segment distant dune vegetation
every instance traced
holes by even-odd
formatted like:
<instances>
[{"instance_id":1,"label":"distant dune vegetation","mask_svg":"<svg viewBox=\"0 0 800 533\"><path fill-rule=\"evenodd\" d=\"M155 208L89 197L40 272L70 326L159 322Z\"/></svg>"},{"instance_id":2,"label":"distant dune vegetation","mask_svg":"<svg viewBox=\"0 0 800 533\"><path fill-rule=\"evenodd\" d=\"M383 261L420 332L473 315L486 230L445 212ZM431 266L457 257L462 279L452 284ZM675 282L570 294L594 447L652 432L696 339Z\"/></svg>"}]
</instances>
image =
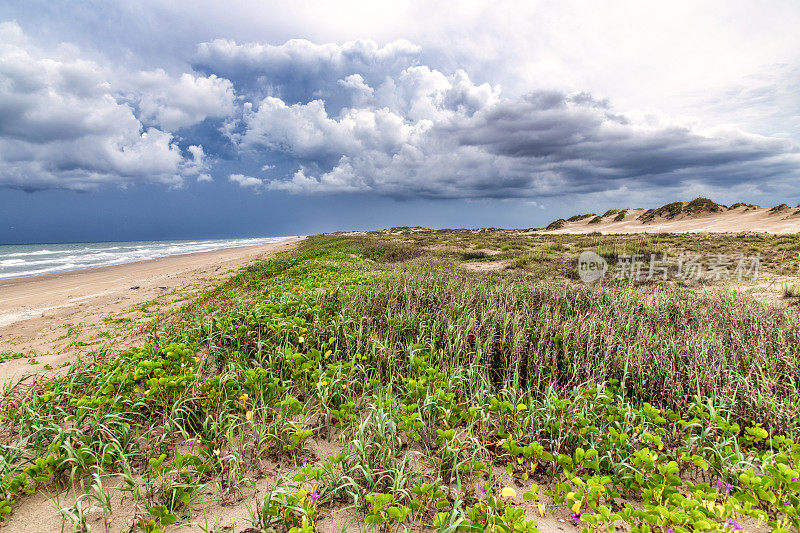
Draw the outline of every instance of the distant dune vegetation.
<instances>
[{"instance_id":1,"label":"distant dune vegetation","mask_svg":"<svg viewBox=\"0 0 800 533\"><path fill-rule=\"evenodd\" d=\"M575 233L599 232L604 233L717 232L733 232L752 231L781 234L792 233L800 233L800 205L794 208L784 203L771 208L739 202L729 206L717 203L707 198L700 197L690 201L676 201L657 208L611 209L600 215L593 213L575 215L566 219L559 219L552 222L544 229L552 232Z\"/></svg>"}]
</instances>

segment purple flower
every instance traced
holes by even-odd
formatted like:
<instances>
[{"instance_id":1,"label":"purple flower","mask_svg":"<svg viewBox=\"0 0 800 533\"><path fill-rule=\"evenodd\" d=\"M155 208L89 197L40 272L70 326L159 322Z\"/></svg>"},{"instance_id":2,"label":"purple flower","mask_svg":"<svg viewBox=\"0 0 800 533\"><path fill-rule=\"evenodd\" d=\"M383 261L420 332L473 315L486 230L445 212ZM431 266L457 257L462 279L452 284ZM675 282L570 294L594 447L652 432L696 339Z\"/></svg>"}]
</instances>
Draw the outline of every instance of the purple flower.
<instances>
[{"instance_id":1,"label":"purple flower","mask_svg":"<svg viewBox=\"0 0 800 533\"><path fill-rule=\"evenodd\" d=\"M238 330L239 326L240 325L236 325L234 329L237 330Z\"/></svg>"},{"instance_id":2,"label":"purple flower","mask_svg":"<svg viewBox=\"0 0 800 533\"><path fill-rule=\"evenodd\" d=\"M790 502L786 501L785 501L781 503L785 506L791 505L790 504Z\"/></svg>"},{"instance_id":3,"label":"purple flower","mask_svg":"<svg viewBox=\"0 0 800 533\"><path fill-rule=\"evenodd\" d=\"M188 444L189 450L193 450L192 449L194 445L194 440L192 439L188 441Z\"/></svg>"},{"instance_id":4,"label":"purple flower","mask_svg":"<svg viewBox=\"0 0 800 533\"><path fill-rule=\"evenodd\" d=\"M576 522L579 522L581 518L581 513L575 513L572 515L572 519Z\"/></svg>"},{"instance_id":5,"label":"purple flower","mask_svg":"<svg viewBox=\"0 0 800 533\"><path fill-rule=\"evenodd\" d=\"M725 484L726 490L726 494L730 494L731 492L734 488L734 486L728 483Z\"/></svg>"},{"instance_id":6,"label":"purple flower","mask_svg":"<svg viewBox=\"0 0 800 533\"><path fill-rule=\"evenodd\" d=\"M743 528L739 522L731 518L727 518L725 522L725 526L727 527L731 527L734 531L738 531L743 529Z\"/></svg>"},{"instance_id":7,"label":"purple flower","mask_svg":"<svg viewBox=\"0 0 800 533\"><path fill-rule=\"evenodd\" d=\"M140 389L140 390L144 391L145 385L144 381L142 380L141 380L136 384Z\"/></svg>"},{"instance_id":8,"label":"purple flower","mask_svg":"<svg viewBox=\"0 0 800 533\"><path fill-rule=\"evenodd\" d=\"M480 490L483 496L486 496L488 492L488 491L485 487L481 487Z\"/></svg>"},{"instance_id":9,"label":"purple flower","mask_svg":"<svg viewBox=\"0 0 800 533\"><path fill-rule=\"evenodd\" d=\"M672 528L668 528L665 533L675 533L673 529Z\"/></svg>"},{"instance_id":10,"label":"purple flower","mask_svg":"<svg viewBox=\"0 0 800 533\"><path fill-rule=\"evenodd\" d=\"M799 480L798 479L797 477L793 477L792 476L791 481L795 482Z\"/></svg>"},{"instance_id":11,"label":"purple flower","mask_svg":"<svg viewBox=\"0 0 800 533\"><path fill-rule=\"evenodd\" d=\"M722 484L722 480L718 479L716 483L716 487L719 493L720 490L721 491Z\"/></svg>"},{"instance_id":12,"label":"purple flower","mask_svg":"<svg viewBox=\"0 0 800 533\"><path fill-rule=\"evenodd\" d=\"M315 502L319 497L318 493L315 490L313 493L312 491L311 498L312 502Z\"/></svg>"},{"instance_id":13,"label":"purple flower","mask_svg":"<svg viewBox=\"0 0 800 533\"><path fill-rule=\"evenodd\" d=\"M307 462L307 458L303 458L302 461L302 466L306 466Z\"/></svg>"}]
</instances>

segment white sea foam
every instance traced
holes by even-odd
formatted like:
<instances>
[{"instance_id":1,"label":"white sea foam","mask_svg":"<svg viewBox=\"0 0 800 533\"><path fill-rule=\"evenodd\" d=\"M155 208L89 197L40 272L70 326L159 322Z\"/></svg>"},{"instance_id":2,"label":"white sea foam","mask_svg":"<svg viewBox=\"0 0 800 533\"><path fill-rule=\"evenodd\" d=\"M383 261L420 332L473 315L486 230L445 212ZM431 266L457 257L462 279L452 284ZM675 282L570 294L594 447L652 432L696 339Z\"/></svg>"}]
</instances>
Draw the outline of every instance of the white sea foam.
<instances>
[{"instance_id":1,"label":"white sea foam","mask_svg":"<svg viewBox=\"0 0 800 533\"><path fill-rule=\"evenodd\" d=\"M0 279L53 273L79 269L113 265L152 259L167 256L278 242L293 238L292 236L262 238L166 241L111 242L103 243L72 243L37 245L0 245Z\"/></svg>"}]
</instances>

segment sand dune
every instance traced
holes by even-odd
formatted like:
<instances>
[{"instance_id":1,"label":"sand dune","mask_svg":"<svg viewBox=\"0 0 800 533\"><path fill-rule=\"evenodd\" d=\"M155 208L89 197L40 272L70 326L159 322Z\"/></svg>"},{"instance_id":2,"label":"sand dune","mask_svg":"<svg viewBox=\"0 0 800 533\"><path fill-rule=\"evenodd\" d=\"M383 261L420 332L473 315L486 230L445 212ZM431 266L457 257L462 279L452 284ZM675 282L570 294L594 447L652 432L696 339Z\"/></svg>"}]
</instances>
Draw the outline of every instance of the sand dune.
<instances>
[{"instance_id":1,"label":"sand dune","mask_svg":"<svg viewBox=\"0 0 800 533\"><path fill-rule=\"evenodd\" d=\"M681 214L671 219L658 215L651 221L640 220L646 209L630 209L621 221L614 221L616 214L606 216L600 222L590 223L595 217L588 217L578 221L566 222L562 227L552 230L542 230L548 233L572 233L576 234L598 232L605 234L648 233L700 233L705 232L718 233L760 232L776 234L791 234L800 233L800 208L786 208L775 212L769 208L757 206L741 206L731 209L720 207L719 212L705 212L694 214Z\"/></svg>"}]
</instances>

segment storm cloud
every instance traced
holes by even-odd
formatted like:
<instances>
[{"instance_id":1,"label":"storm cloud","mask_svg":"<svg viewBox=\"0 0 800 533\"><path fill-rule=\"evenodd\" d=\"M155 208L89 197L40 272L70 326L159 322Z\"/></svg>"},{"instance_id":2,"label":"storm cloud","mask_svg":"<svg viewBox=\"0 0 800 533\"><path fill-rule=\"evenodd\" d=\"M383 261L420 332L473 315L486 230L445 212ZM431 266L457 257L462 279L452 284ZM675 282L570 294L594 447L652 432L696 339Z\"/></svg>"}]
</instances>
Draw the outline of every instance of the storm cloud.
<instances>
[{"instance_id":1,"label":"storm cloud","mask_svg":"<svg viewBox=\"0 0 800 533\"><path fill-rule=\"evenodd\" d=\"M0 186L34 191L54 188L82 190L150 182L178 188L188 181L208 181L218 177L245 192L279 190L300 194L367 193L401 199L532 198L600 192L623 187L629 190L691 185L733 189L753 179L772 187L796 180L800 171L800 148L791 138L754 134L731 125L713 127L650 110L616 109L612 99L597 97L577 86L573 92L540 89L517 95L505 96L499 83L474 82L467 70L423 64L422 46L402 39L381 44L368 40L318 44L297 38L278 45L222 39L199 43L183 72L159 68L139 70L87 58L71 44L48 50L34 44L16 23L0 24ZM233 154L208 152L199 139L219 135L233 148ZM226 158L224 171L215 165Z\"/></svg>"},{"instance_id":2,"label":"storm cloud","mask_svg":"<svg viewBox=\"0 0 800 533\"><path fill-rule=\"evenodd\" d=\"M400 198L522 198L596 192L623 186L630 188L686 184L732 187L755 178L789 180L800 170L800 151L792 140L750 134L731 127L710 129L655 113L616 111L608 101L584 92L535 91L516 98L503 98L499 87L473 83L463 69L447 74L421 64L396 69L409 59L408 47L396 47L397 59L375 45L346 43L337 50L333 44L315 48L296 67L325 73L316 89L308 90L306 82L274 92L293 95L289 102L275 95L245 104L240 130L234 141L249 158L278 153L296 162L298 167L291 175L268 179L268 188L301 193L366 192ZM287 43L287 48L224 43L225 72L258 71L265 75L277 68L277 79L285 79L286 62L273 60L296 54L297 43ZM343 61L347 50L370 50L381 61L369 61L361 54L358 61ZM340 103L342 87L352 91L348 105L329 105L330 99ZM373 64L392 65L394 69L381 68L379 77L369 69ZM201 55L207 55L210 45L200 45Z\"/></svg>"},{"instance_id":3,"label":"storm cloud","mask_svg":"<svg viewBox=\"0 0 800 533\"><path fill-rule=\"evenodd\" d=\"M214 113L225 114L232 111L232 91L214 77L206 78L186 75L173 80L161 72L119 73L108 67L82 57L80 51L70 46L63 46L56 50L43 50L32 44L17 24L4 22L0 27L0 185L30 191L50 189L92 190L104 185L125 186L136 183L157 183L179 187L185 177L208 178L207 163L202 147L190 144L182 151L172 132L179 127L199 122ZM209 104L214 100L224 100L222 104Z\"/></svg>"}]
</instances>

